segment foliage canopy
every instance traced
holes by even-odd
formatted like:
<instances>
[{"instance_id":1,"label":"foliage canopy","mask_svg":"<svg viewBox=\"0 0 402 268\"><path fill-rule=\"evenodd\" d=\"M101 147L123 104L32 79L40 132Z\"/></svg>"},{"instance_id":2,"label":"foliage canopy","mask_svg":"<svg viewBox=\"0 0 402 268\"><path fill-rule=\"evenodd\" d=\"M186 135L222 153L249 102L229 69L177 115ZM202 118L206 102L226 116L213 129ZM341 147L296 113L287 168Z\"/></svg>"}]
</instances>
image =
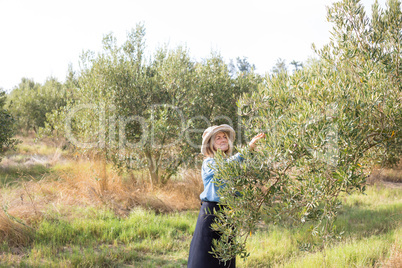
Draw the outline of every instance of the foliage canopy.
<instances>
[{"instance_id":1,"label":"foliage canopy","mask_svg":"<svg viewBox=\"0 0 402 268\"><path fill-rule=\"evenodd\" d=\"M17 140L13 138L14 134L14 120L12 116L9 111L5 109L6 96L5 92L0 89L0 126L1 124L0 133L0 161L1 159L1 155L6 151L13 148L18 142Z\"/></svg>"},{"instance_id":2,"label":"foliage canopy","mask_svg":"<svg viewBox=\"0 0 402 268\"><path fill-rule=\"evenodd\" d=\"M140 24L128 34L126 41L120 46L112 34L106 35L103 40L103 51L97 54L90 51L83 53L81 60L81 68L77 82L78 86L74 96L74 100L63 109L55 112L49 117L49 123L66 122L64 135L78 147L96 152L103 160L112 160L116 167L123 169L148 168L152 184L160 185L166 183L177 171L180 166L194 162L194 156L198 154L201 143L201 132L212 124L227 123L236 128L239 124L236 103L242 94L257 88L260 79L252 70L246 59L241 60L241 65L247 67L237 76L232 76L228 66L218 54L212 53L210 57L198 62L191 59L188 51L180 47L171 50L161 46L149 60L145 59L144 26ZM57 126L58 131L65 126Z\"/></svg>"},{"instance_id":3,"label":"foliage canopy","mask_svg":"<svg viewBox=\"0 0 402 268\"><path fill-rule=\"evenodd\" d=\"M265 131L267 136L257 152L251 154L245 149L240 150L247 160L242 163L228 162L221 154L216 169L216 182L228 185L220 191L223 208L218 214L219 221L213 227L224 235L222 240L215 242L214 254L225 262L235 255L248 256L245 245L250 233L254 232L262 215L274 222L283 221L299 224L314 221L313 232L326 240L337 235L333 224L340 206L338 197L341 192L364 191L365 178L374 165L393 165L399 161L401 154L401 128L402 124L401 85L401 12L399 1L387 1L387 10L379 11L377 3L373 7L373 20L368 19L359 1L346 0L335 4L328 10L328 18L334 25L331 42L320 50L316 50L321 59L290 75L283 71L266 78L257 91L246 95L239 101L245 125L250 127L245 134L250 137L261 131Z\"/></svg>"}]
</instances>

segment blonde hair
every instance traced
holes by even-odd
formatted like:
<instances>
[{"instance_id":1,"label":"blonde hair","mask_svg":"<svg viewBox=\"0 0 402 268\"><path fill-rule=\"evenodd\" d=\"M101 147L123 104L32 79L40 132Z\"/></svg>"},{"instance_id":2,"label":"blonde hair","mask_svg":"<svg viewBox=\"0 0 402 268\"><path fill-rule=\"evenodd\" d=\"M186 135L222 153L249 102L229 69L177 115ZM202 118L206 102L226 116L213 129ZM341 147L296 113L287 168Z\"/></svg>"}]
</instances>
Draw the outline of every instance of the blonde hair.
<instances>
[{"instance_id":1,"label":"blonde hair","mask_svg":"<svg viewBox=\"0 0 402 268\"><path fill-rule=\"evenodd\" d=\"M213 147L215 138L218 133L224 133L228 141L228 150L225 151L226 156L230 156L232 154L233 148L233 143L229 136L229 134L225 131L220 131L211 136L206 146L206 155L209 157L213 158L217 150L215 150L214 145Z\"/></svg>"}]
</instances>

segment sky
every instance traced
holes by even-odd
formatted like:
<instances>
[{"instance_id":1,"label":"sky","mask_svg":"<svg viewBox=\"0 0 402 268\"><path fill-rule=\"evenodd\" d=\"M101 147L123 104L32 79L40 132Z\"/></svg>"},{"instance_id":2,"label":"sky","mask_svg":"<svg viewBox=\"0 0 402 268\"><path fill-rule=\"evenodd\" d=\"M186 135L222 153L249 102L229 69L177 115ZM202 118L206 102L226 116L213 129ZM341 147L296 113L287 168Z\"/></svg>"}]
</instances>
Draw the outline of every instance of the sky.
<instances>
[{"instance_id":1,"label":"sky","mask_svg":"<svg viewBox=\"0 0 402 268\"><path fill-rule=\"evenodd\" d=\"M119 43L124 43L128 31L136 27L137 23L143 23L146 29L146 52L150 57L158 47L166 45L171 48L185 46L194 60L206 59L212 52L219 53L228 63L230 59L247 57L249 62L255 65L257 72L263 74L271 70L279 58L284 59L288 65L293 60L304 62L315 55L312 49L312 42L319 48L329 42L331 25L326 19L327 9L336 0L250 0L246 1L208 0L199 1L187 0L116 0L112 1L94 0L0 0L0 88L9 91L19 84L23 77L34 79L35 82L44 83L48 77L55 77L61 82L65 81L69 64L75 70L79 70L79 58L83 51L99 52L102 48L102 39L105 34L113 33ZM361 0L369 13L375 0ZM380 6L385 8L385 0L379 0Z\"/></svg>"}]
</instances>

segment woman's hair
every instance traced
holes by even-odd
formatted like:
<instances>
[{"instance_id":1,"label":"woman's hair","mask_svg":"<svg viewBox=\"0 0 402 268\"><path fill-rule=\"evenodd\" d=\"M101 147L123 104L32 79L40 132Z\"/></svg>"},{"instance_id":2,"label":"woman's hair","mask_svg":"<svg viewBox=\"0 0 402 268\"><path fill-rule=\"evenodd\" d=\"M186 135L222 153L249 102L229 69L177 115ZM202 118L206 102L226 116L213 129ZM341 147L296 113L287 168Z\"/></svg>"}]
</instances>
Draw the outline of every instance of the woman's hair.
<instances>
[{"instance_id":1,"label":"woman's hair","mask_svg":"<svg viewBox=\"0 0 402 268\"><path fill-rule=\"evenodd\" d=\"M224 153L228 156L230 156L232 152L233 148L233 143L229 137L229 135L227 132L223 131L219 131L213 135L212 136L208 142L206 148L206 153L208 157L214 157L214 156L217 151L215 150L213 145L214 145L215 138L218 133L224 133L228 141L228 151L227 149Z\"/></svg>"}]
</instances>

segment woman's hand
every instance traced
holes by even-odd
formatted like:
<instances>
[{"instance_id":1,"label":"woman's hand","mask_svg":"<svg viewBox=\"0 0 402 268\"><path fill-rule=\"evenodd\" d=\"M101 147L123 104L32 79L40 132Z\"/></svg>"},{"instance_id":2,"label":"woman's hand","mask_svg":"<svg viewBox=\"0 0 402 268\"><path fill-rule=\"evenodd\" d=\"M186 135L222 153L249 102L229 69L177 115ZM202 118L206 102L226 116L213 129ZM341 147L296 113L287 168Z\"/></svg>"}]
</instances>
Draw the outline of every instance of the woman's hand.
<instances>
[{"instance_id":1,"label":"woman's hand","mask_svg":"<svg viewBox=\"0 0 402 268\"><path fill-rule=\"evenodd\" d=\"M249 143L250 151L254 150L256 145L256 142L261 139L264 138L265 138L266 134L265 136L265 133L260 133L254 137L253 138Z\"/></svg>"}]
</instances>

